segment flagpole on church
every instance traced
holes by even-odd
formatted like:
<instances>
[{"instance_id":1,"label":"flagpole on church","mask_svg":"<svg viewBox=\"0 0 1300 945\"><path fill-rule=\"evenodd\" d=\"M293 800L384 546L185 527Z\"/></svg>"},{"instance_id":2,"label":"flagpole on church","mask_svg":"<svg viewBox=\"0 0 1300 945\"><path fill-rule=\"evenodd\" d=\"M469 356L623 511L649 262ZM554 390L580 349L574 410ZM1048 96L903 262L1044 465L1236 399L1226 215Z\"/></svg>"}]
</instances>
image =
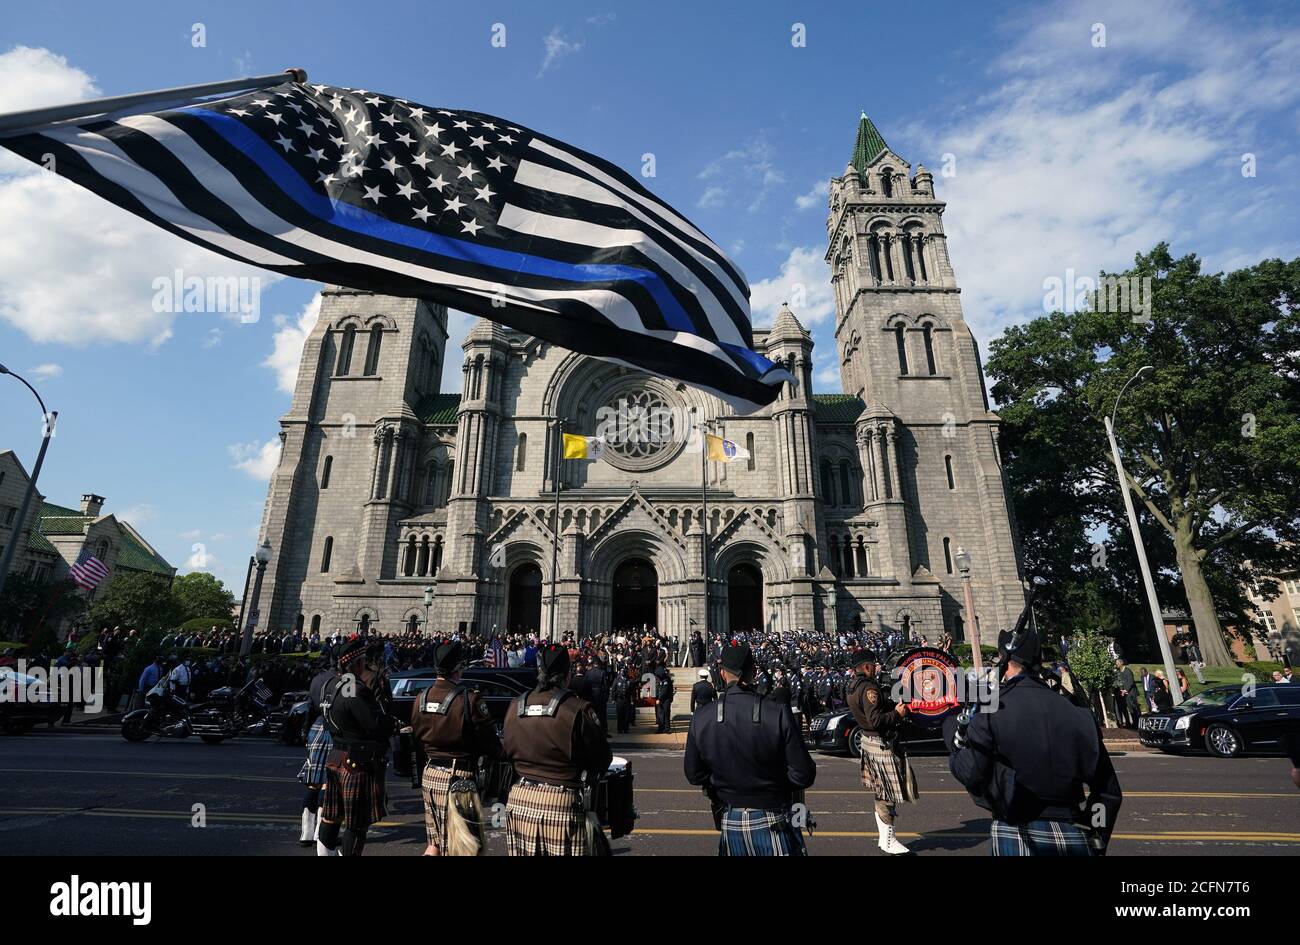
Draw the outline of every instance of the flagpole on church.
<instances>
[{"instance_id":1,"label":"flagpole on church","mask_svg":"<svg viewBox=\"0 0 1300 945\"><path fill-rule=\"evenodd\" d=\"M551 584L549 606L549 618L548 639L553 643L556 639L556 601L558 578L558 555L560 536L560 500L563 447L563 432L564 420L557 417L551 417L555 424L555 438L553 471L554 483L554 514L551 571Z\"/></svg>"},{"instance_id":2,"label":"flagpole on church","mask_svg":"<svg viewBox=\"0 0 1300 945\"><path fill-rule=\"evenodd\" d=\"M200 98L230 92L254 90L271 87L291 80L300 84L307 82L307 72L299 68L291 68L278 73L94 99L0 115L0 134L19 130L39 127L59 122L105 114L131 108L155 105L174 100Z\"/></svg>"},{"instance_id":3,"label":"flagpole on church","mask_svg":"<svg viewBox=\"0 0 1300 945\"><path fill-rule=\"evenodd\" d=\"M701 456L701 508L702 567L704 595L703 636L707 648L710 638L710 613L708 516L707 505L707 468L708 446L706 428L708 421L703 419L699 425Z\"/></svg>"}]
</instances>

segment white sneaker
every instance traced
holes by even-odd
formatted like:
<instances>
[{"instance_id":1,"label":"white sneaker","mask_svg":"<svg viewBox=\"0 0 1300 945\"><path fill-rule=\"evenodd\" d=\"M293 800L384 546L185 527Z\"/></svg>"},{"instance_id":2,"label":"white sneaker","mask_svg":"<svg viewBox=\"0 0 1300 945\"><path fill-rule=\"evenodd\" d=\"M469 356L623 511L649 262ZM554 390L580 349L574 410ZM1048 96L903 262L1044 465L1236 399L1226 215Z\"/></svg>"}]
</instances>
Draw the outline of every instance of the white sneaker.
<instances>
[{"instance_id":1,"label":"white sneaker","mask_svg":"<svg viewBox=\"0 0 1300 945\"><path fill-rule=\"evenodd\" d=\"M907 847L897 840L893 825L885 823L877 813L875 817L879 832L879 848L884 852L890 855L896 855L907 854L911 852Z\"/></svg>"},{"instance_id":2,"label":"white sneaker","mask_svg":"<svg viewBox=\"0 0 1300 945\"><path fill-rule=\"evenodd\" d=\"M316 816L305 807L302 812L301 834L299 840L300 844L308 845L312 843L315 838L317 829Z\"/></svg>"},{"instance_id":3,"label":"white sneaker","mask_svg":"<svg viewBox=\"0 0 1300 945\"><path fill-rule=\"evenodd\" d=\"M317 856L341 856L340 852L337 848L332 850L327 847L317 839L316 844L316 852Z\"/></svg>"}]
</instances>

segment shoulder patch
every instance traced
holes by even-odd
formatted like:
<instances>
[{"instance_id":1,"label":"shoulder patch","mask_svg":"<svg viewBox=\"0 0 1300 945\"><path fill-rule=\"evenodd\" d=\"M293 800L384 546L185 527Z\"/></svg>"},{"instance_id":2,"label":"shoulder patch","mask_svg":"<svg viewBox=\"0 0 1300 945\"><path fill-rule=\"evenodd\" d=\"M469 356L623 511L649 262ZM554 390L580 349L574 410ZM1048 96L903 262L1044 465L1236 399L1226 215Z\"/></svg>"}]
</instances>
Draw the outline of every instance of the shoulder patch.
<instances>
[{"instance_id":1,"label":"shoulder patch","mask_svg":"<svg viewBox=\"0 0 1300 945\"><path fill-rule=\"evenodd\" d=\"M485 702L481 700L476 700L475 713L478 718L485 720L490 718L491 714L489 709Z\"/></svg>"},{"instance_id":2,"label":"shoulder patch","mask_svg":"<svg viewBox=\"0 0 1300 945\"><path fill-rule=\"evenodd\" d=\"M870 703L874 705L879 701L879 692L873 687L866 690L865 697Z\"/></svg>"}]
</instances>

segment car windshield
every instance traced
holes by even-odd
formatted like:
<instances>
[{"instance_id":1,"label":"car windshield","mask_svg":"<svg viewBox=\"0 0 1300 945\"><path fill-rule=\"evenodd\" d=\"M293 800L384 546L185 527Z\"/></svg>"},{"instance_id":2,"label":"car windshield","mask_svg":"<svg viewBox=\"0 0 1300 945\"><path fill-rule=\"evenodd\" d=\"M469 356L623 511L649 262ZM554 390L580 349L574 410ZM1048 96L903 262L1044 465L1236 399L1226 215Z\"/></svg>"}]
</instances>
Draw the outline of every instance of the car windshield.
<instances>
[{"instance_id":1,"label":"car windshield","mask_svg":"<svg viewBox=\"0 0 1300 945\"><path fill-rule=\"evenodd\" d=\"M1189 708L1211 706L1222 706L1227 705L1240 694L1240 689L1232 686L1205 690L1192 697L1183 703L1182 707Z\"/></svg>"},{"instance_id":2,"label":"car windshield","mask_svg":"<svg viewBox=\"0 0 1300 945\"><path fill-rule=\"evenodd\" d=\"M434 678L424 677L410 677L392 681L391 690L393 698L402 698L416 695L414 694L427 688L434 682Z\"/></svg>"}]
</instances>

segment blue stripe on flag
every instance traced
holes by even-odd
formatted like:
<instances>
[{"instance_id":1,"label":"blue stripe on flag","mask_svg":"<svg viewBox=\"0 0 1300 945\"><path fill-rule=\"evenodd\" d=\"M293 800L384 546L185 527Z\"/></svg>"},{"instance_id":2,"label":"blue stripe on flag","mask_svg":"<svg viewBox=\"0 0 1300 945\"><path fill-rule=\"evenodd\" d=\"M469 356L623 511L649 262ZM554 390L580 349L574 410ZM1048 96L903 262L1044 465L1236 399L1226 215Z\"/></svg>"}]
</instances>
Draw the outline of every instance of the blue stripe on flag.
<instances>
[{"instance_id":1,"label":"blue stripe on flag","mask_svg":"<svg viewBox=\"0 0 1300 945\"><path fill-rule=\"evenodd\" d=\"M639 283L654 299L670 328L699 335L695 325L656 273L634 267L614 265L577 265L448 237L399 223L348 203L334 200L318 193L262 139L236 119L198 107L183 110L201 119L236 148L246 154L293 200L315 217L347 230L421 251L513 272L518 271L542 277L579 282L631 281Z\"/></svg>"}]
</instances>

